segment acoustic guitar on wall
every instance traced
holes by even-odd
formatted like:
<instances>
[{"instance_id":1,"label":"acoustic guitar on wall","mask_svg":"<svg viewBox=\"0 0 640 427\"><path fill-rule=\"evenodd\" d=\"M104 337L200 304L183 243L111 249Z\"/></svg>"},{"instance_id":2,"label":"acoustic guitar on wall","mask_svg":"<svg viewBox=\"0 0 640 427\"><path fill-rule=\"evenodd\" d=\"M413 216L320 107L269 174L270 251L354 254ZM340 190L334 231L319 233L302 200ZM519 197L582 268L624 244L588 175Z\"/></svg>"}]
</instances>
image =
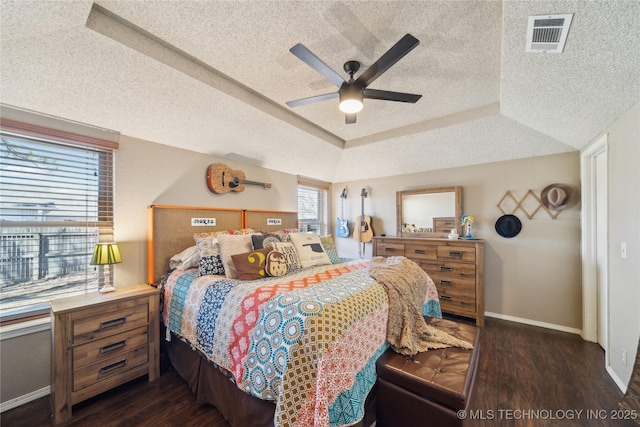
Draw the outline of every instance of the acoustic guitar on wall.
<instances>
[{"instance_id":1,"label":"acoustic guitar on wall","mask_svg":"<svg viewBox=\"0 0 640 427\"><path fill-rule=\"evenodd\" d=\"M269 183L259 182L247 180L246 181L244 171L230 169L226 164L220 163L215 163L208 166L206 178L209 190L215 193L220 194L226 193L231 191L240 192L244 191L246 185L257 185L262 186L266 189L271 189L271 184Z\"/></svg>"},{"instance_id":2,"label":"acoustic guitar on wall","mask_svg":"<svg viewBox=\"0 0 640 427\"><path fill-rule=\"evenodd\" d=\"M354 229L354 236L355 240L361 243L367 243L372 241L373 237L373 232L371 226L371 217L364 214L364 200L368 194L364 187L361 192L362 204L362 215L357 218Z\"/></svg>"}]
</instances>

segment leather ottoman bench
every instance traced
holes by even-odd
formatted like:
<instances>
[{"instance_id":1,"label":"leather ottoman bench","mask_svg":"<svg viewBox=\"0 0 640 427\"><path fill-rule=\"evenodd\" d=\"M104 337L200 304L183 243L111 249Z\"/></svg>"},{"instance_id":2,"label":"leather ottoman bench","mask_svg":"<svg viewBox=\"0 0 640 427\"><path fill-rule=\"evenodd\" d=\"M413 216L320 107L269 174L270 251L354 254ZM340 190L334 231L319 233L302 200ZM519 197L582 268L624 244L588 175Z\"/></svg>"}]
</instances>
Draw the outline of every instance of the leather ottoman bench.
<instances>
[{"instance_id":1,"label":"leather ottoman bench","mask_svg":"<svg viewBox=\"0 0 640 427\"><path fill-rule=\"evenodd\" d=\"M412 357L407 357L388 349L376 362L377 376L377 427L408 426L428 425L433 426L463 426L463 421L456 416L459 410L467 410L474 393L476 373L480 347L480 328L474 325L442 319L426 318L427 323L468 342L475 347L471 350L452 348L435 349L420 353Z\"/></svg>"}]
</instances>

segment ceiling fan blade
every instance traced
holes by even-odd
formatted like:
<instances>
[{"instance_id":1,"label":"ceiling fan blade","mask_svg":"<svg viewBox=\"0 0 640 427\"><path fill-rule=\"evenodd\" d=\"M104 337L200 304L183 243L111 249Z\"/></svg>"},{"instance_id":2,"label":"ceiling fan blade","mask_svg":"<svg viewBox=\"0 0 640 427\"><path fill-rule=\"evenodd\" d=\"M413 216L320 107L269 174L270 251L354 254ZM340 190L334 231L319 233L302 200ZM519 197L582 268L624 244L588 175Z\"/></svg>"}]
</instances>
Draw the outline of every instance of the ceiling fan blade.
<instances>
[{"instance_id":1,"label":"ceiling fan blade","mask_svg":"<svg viewBox=\"0 0 640 427\"><path fill-rule=\"evenodd\" d=\"M338 87L340 87L345 81L340 75L326 64L302 44L298 43L290 49L290 52L326 78L328 80Z\"/></svg>"},{"instance_id":2,"label":"ceiling fan blade","mask_svg":"<svg viewBox=\"0 0 640 427\"><path fill-rule=\"evenodd\" d=\"M397 92L381 90L366 88L363 93L363 98L374 99L392 101L412 103L416 103L422 96L422 95L413 94Z\"/></svg>"},{"instance_id":3,"label":"ceiling fan blade","mask_svg":"<svg viewBox=\"0 0 640 427\"><path fill-rule=\"evenodd\" d=\"M296 107L313 103L327 100L340 97L337 91L333 93L318 95L314 96L296 100L287 102L285 103L290 107Z\"/></svg>"},{"instance_id":4,"label":"ceiling fan blade","mask_svg":"<svg viewBox=\"0 0 640 427\"><path fill-rule=\"evenodd\" d=\"M419 44L419 40L414 37L410 34L406 34L405 36L386 52L373 64L364 72L360 75L356 81L356 83L364 87L368 86L388 69L407 54Z\"/></svg>"},{"instance_id":5,"label":"ceiling fan blade","mask_svg":"<svg viewBox=\"0 0 640 427\"><path fill-rule=\"evenodd\" d=\"M352 113L354 114L346 114L345 117L345 124L352 124L356 123L356 113Z\"/></svg>"}]
</instances>

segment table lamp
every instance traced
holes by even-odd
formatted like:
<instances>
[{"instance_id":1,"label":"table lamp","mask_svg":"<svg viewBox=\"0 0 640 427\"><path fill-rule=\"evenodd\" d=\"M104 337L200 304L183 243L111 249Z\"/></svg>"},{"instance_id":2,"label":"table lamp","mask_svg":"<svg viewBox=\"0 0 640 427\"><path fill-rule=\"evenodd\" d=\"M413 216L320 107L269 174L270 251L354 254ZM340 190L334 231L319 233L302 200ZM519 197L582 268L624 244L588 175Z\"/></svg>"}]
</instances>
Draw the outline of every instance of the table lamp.
<instances>
[{"instance_id":1,"label":"table lamp","mask_svg":"<svg viewBox=\"0 0 640 427\"><path fill-rule=\"evenodd\" d=\"M105 293L115 291L115 287L111 285L110 274L111 264L122 263L120 252L116 243L100 243L95 246L90 264L93 265L103 265L104 282L103 286L99 289L99 293Z\"/></svg>"}]
</instances>

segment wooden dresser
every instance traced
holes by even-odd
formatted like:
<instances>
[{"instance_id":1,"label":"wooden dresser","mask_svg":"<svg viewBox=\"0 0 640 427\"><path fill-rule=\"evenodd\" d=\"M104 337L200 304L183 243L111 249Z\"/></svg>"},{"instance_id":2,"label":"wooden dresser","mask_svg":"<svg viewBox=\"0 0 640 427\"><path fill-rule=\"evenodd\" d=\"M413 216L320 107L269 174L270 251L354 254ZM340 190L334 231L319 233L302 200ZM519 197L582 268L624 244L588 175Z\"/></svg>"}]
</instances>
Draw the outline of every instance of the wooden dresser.
<instances>
[{"instance_id":1,"label":"wooden dresser","mask_svg":"<svg viewBox=\"0 0 640 427\"><path fill-rule=\"evenodd\" d=\"M478 325L484 325L484 242L480 240L457 240L402 237L379 237L374 237L373 256L405 256L420 265L429 275L435 283L440 297L441 308L443 312L475 319Z\"/></svg>"},{"instance_id":2,"label":"wooden dresser","mask_svg":"<svg viewBox=\"0 0 640 427\"><path fill-rule=\"evenodd\" d=\"M71 419L73 405L145 374L151 382L159 376L159 290L145 284L118 288L115 292L105 294L93 293L50 301L52 325L52 374L51 401L55 424Z\"/></svg>"}]
</instances>

